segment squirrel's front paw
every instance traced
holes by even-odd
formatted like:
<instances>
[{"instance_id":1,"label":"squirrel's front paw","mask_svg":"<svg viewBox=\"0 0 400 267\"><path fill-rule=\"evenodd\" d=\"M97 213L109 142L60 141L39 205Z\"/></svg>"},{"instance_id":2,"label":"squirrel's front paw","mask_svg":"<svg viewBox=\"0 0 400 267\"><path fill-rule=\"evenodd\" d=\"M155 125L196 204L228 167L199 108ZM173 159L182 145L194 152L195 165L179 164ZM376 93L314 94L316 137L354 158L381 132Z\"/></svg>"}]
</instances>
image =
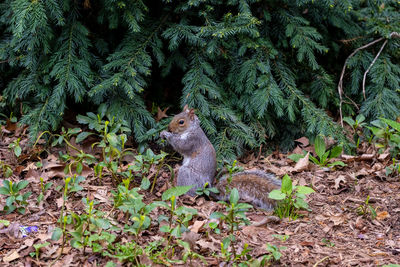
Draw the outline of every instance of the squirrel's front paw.
<instances>
[{"instance_id":1,"label":"squirrel's front paw","mask_svg":"<svg viewBox=\"0 0 400 267\"><path fill-rule=\"evenodd\" d=\"M170 132L164 130L164 132L163 130L160 134L160 138L164 139L168 139L166 138L172 133L168 133Z\"/></svg>"}]
</instances>

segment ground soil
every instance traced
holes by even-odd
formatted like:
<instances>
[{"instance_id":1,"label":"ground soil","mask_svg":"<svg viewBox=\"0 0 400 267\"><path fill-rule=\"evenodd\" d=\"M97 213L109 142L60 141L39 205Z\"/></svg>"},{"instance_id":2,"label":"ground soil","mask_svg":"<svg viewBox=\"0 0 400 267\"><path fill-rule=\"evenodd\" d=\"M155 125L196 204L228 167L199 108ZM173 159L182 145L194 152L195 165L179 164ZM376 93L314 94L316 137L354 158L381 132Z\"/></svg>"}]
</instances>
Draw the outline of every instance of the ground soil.
<instances>
[{"instance_id":1,"label":"ground soil","mask_svg":"<svg viewBox=\"0 0 400 267\"><path fill-rule=\"evenodd\" d=\"M400 264L400 176L386 176L385 168L391 164L391 156L387 153L378 153L371 145L363 145L355 156L342 155L340 159L348 165L334 169L322 168L311 163L301 163L297 165L284 154L276 152L268 156L249 154L240 164L247 169L256 168L275 173L279 178L288 172L296 184L311 186L316 192L308 197L310 211L302 211L298 219L294 220L285 219L276 221L272 220L260 226L254 226L272 213L259 210L252 210L246 215L254 225L243 226L235 233L239 252L246 242L252 250L250 254L256 258L267 254L266 243L280 247L284 245L281 260L272 264L278 266L380 266L386 264ZM118 261L88 250L84 252L66 245L61 256L61 241L52 241L50 237L59 217L62 204L62 190L56 186L63 186L65 176L64 172L65 164L57 158L59 151L65 151L65 148L46 148L43 144L32 148L29 144L25 128L11 123L2 127L0 146L0 160L12 168L13 174L9 179L15 182L27 179L30 183L22 192L31 191L25 215L14 212L10 214L0 213L0 220L7 220L11 224L7 226L0 223L0 266L48 266L51 262L56 266L104 266L108 260ZM181 197L179 203L198 209L198 215L191 220L191 231L182 238L190 244L193 251L204 256L208 266L224 266L215 255L219 255L221 247L220 242L228 233L222 224L222 234L216 234L207 227L210 214L215 211L223 211L222 205L202 197L193 198ZM79 213L84 209L81 199L85 197L98 202L96 209L103 211L122 228L127 219L121 211L113 209L111 190L116 189L107 173L102 180L94 176L93 167L85 166L82 173L86 179L82 184L83 190L70 195L65 209ZM152 224L148 230L143 231L139 239L139 244L146 244L166 236L159 229L157 218L162 209L156 209L152 216ZM160 199L161 194L169 187L170 172L167 168L161 172L157 181L155 193L143 192L147 203ZM21 138L22 154L18 159L8 147L16 138ZM43 200L38 204L36 200L40 192L40 176L45 183L52 182L52 187L46 191ZM35 251L33 245L46 242L51 243L40 250L38 259L29 255ZM125 232L115 230L119 241L129 241L133 238ZM21 229L25 226L37 226L36 230L23 236ZM303 139L299 141L298 149L313 150ZM178 249L169 257L180 260L183 251ZM162 265L150 262L146 257L140 257L141 263L157 266ZM369 206L377 211L375 219L365 203L369 196ZM4 209L6 196L0 195L0 210ZM189 262L170 264L172 266L189 266ZM196 266L204 265L200 260L194 260L191 265ZM90 144L79 147L90 153ZM4 173L0 173L1 186L4 179ZM94 155L99 156L98 151L91 151ZM130 266L127 262L119 265ZM129 158L123 164L129 164ZM169 162L173 167L175 162Z\"/></svg>"}]
</instances>

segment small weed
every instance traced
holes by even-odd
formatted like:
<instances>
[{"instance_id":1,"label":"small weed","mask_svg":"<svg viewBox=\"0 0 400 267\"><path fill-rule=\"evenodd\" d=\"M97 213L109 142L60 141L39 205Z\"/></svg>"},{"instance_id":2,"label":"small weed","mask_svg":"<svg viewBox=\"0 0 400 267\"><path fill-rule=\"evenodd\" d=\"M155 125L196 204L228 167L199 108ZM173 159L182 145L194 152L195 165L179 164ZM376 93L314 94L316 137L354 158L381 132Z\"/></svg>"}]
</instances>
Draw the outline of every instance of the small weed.
<instances>
[{"instance_id":1,"label":"small weed","mask_svg":"<svg viewBox=\"0 0 400 267\"><path fill-rule=\"evenodd\" d=\"M14 183L10 180L3 180L3 185L0 189L0 194L8 196L6 200L6 207L5 205L4 210L8 214L12 212L13 212L16 208L19 213L24 214L26 210L25 207L28 203L27 200L32 193L33 192L27 192L21 195L21 190L25 188L29 183L28 181L24 180L21 181L17 183Z\"/></svg>"},{"instance_id":2,"label":"small weed","mask_svg":"<svg viewBox=\"0 0 400 267\"><path fill-rule=\"evenodd\" d=\"M49 245L50 243L48 242L44 242L46 243L38 244L34 244L33 247L35 248L35 252L31 252L29 255L32 257L34 257L35 256L37 261L39 262L40 250L40 249Z\"/></svg>"},{"instance_id":3,"label":"small weed","mask_svg":"<svg viewBox=\"0 0 400 267\"><path fill-rule=\"evenodd\" d=\"M345 162L339 161L330 162L331 159L336 158L342 153L342 147L341 145L333 147L333 148L327 151L325 142L322 136L318 135L315 139L314 148L315 146L315 151L317 155L317 157L313 157L312 155L309 156L311 161L317 165L322 166L326 166L330 167L337 166L346 166Z\"/></svg>"},{"instance_id":4,"label":"small weed","mask_svg":"<svg viewBox=\"0 0 400 267\"><path fill-rule=\"evenodd\" d=\"M43 178L41 176L40 178L40 187L41 191L37 198L37 202L38 204L43 200L45 192L51 187L53 183L51 182L44 184Z\"/></svg>"},{"instance_id":5,"label":"small weed","mask_svg":"<svg viewBox=\"0 0 400 267\"><path fill-rule=\"evenodd\" d=\"M321 242L326 246L329 247L334 247L335 245L333 242L328 239L323 238Z\"/></svg>"},{"instance_id":6,"label":"small weed","mask_svg":"<svg viewBox=\"0 0 400 267\"><path fill-rule=\"evenodd\" d=\"M360 204L360 205L356 210L358 214L363 216L365 217L370 216L373 221L376 217L377 216L376 209L371 205L369 203L370 196L367 196L367 198L363 204Z\"/></svg>"},{"instance_id":7,"label":"small weed","mask_svg":"<svg viewBox=\"0 0 400 267\"><path fill-rule=\"evenodd\" d=\"M204 188L197 188L196 190L196 194L201 196L202 195L207 195L205 196L209 197L211 193L217 194L219 192L217 188L213 187L210 187L208 183L209 182L206 182L203 187Z\"/></svg>"},{"instance_id":8,"label":"small weed","mask_svg":"<svg viewBox=\"0 0 400 267\"><path fill-rule=\"evenodd\" d=\"M164 232L169 234L168 245L169 245L172 238L173 237L179 238L183 232L188 231L188 223L192 220L193 216L197 214L197 210L183 206L177 206L176 200L179 196L183 195L189 191L193 186L178 186L169 189L165 191L162 195L162 201L153 202L157 205L165 208L169 213L169 217L162 215L159 216L159 221L165 220L169 222L169 225L164 225L160 227L160 231Z\"/></svg>"},{"instance_id":9,"label":"small weed","mask_svg":"<svg viewBox=\"0 0 400 267\"><path fill-rule=\"evenodd\" d=\"M306 195L315 192L312 188L305 186L293 186L291 178L287 175L285 175L282 180L282 185L280 189L273 190L269 193L269 197L279 201L275 208L274 212L277 216L281 218L288 217L291 219L296 219L298 216L298 211L301 209L310 210L306 201Z\"/></svg>"},{"instance_id":10,"label":"small weed","mask_svg":"<svg viewBox=\"0 0 400 267\"><path fill-rule=\"evenodd\" d=\"M359 114L354 121L351 117L347 117L343 118L343 122L344 121L351 126L354 132L353 136L353 140L355 144L355 147L358 148L361 141L362 141L362 137L364 137L363 128L364 127L367 125L365 121L365 116L361 114Z\"/></svg>"},{"instance_id":11,"label":"small weed","mask_svg":"<svg viewBox=\"0 0 400 267\"><path fill-rule=\"evenodd\" d=\"M380 118L380 120L376 120L371 122L372 126L367 128L371 130L374 136L375 146L382 151L389 147L392 156L397 157L400 152L400 123L388 119Z\"/></svg>"},{"instance_id":12,"label":"small weed","mask_svg":"<svg viewBox=\"0 0 400 267\"><path fill-rule=\"evenodd\" d=\"M13 141L13 142L8 145L10 146L8 146L10 150L14 152L14 155L18 158L21 154L22 150L19 144L21 139L22 138L19 138Z\"/></svg>"},{"instance_id":13,"label":"small weed","mask_svg":"<svg viewBox=\"0 0 400 267\"><path fill-rule=\"evenodd\" d=\"M240 224L249 225L250 223L245 214L252 206L246 203L238 203L239 199L239 194L237 189L233 188L230 193L229 203L222 201L217 202L224 205L226 209L226 214L219 212L215 212L211 214L210 219L219 219L221 223L224 222L228 225L229 229L229 236L225 238L221 244L221 251L222 257L225 261L230 262L237 263L243 260L242 254L237 254L235 246L236 242L235 241L234 231L238 229ZM215 225L211 224L210 227L216 229ZM231 249L232 253L228 251L228 247L232 248Z\"/></svg>"},{"instance_id":14,"label":"small weed","mask_svg":"<svg viewBox=\"0 0 400 267\"><path fill-rule=\"evenodd\" d=\"M2 161L0 159L0 173L2 173L2 174L5 178L9 178L13 173L13 170L12 170L10 165L8 165Z\"/></svg>"},{"instance_id":15,"label":"small weed","mask_svg":"<svg viewBox=\"0 0 400 267\"><path fill-rule=\"evenodd\" d=\"M289 235L281 235L275 234L271 236L275 238L276 238L283 242L287 241L289 239Z\"/></svg>"}]
</instances>

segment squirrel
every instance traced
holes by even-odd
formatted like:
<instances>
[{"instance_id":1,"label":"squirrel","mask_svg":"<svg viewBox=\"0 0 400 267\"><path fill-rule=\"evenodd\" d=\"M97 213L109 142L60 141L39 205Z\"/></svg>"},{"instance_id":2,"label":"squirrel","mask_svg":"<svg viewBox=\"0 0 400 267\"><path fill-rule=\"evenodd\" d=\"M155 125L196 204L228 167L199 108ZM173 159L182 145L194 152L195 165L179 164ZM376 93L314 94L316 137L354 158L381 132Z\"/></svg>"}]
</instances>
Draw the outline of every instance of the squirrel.
<instances>
[{"instance_id":1,"label":"squirrel","mask_svg":"<svg viewBox=\"0 0 400 267\"><path fill-rule=\"evenodd\" d=\"M226 193L226 186L228 186L228 175L223 176L217 183L214 183L217 164L215 149L200 126L200 121L196 115L194 109L189 109L187 104L181 113L174 116L168 127L168 131L163 130L160 134L160 138L164 139L179 153L184 157L182 166L179 169L177 179L177 186L183 186L192 185L193 187L187 192L191 196L195 196L196 188L203 188L204 184L207 183L217 188L220 193L212 195L219 200L226 200L230 198ZM237 188L241 201L248 202L260 208L267 210L272 210L275 204L274 200L268 198L268 194L273 190L281 187L281 181L275 178L274 174L266 173L260 170L250 170L239 172L232 175L232 179L229 188Z\"/></svg>"}]
</instances>

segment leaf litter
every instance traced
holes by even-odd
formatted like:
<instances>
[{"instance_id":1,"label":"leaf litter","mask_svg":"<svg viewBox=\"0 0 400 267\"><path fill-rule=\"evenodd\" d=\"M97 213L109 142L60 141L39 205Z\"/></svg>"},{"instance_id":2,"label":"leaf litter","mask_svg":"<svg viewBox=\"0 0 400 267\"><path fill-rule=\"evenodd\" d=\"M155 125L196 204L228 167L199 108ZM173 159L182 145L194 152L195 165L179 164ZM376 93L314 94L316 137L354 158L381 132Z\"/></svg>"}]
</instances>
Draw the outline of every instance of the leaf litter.
<instances>
[{"instance_id":1,"label":"leaf litter","mask_svg":"<svg viewBox=\"0 0 400 267\"><path fill-rule=\"evenodd\" d=\"M305 158L296 163L277 151L267 157L250 154L249 158L244 158L242 166L248 169L256 168L275 173L279 178L288 172L296 184L312 186L316 192L308 197L311 212L303 212L297 220L265 220L272 214L261 210L252 210L246 214L253 224L234 232L241 248L246 242L252 250L250 254L259 257L266 254L266 243L286 247L278 265L286 266L374 266L400 262L400 178L385 176L385 168L390 162L389 153L378 154L368 146L363 145L357 156L342 155L340 159L348 166L334 169L321 169L310 162L307 157L313 150L306 137L296 140L299 144L294 153L304 150L308 152ZM23 190L33 192L29 199L26 213L22 215L16 212L8 214L2 213L0 219L0 265L5 266L28 266L49 265L57 259L53 266L86 266L94 264L103 266L109 259L87 250L86 254L66 244L61 255L61 241L51 241L51 234L57 223L62 205L62 193L55 188L63 185L65 163L59 160L56 151L45 153L45 158L40 157L37 149L24 144L22 154L22 161L16 158L7 146L20 135L27 144L26 129L9 123L2 130L2 140L0 144L0 160L11 166L14 173L9 179L16 182L26 179L31 183ZM221 243L226 233L216 234L208 228L210 214L221 209L218 203L199 197L195 199L188 197L181 197L179 201L198 210L198 215L192 219L188 232L183 235L182 240L188 242L193 251L205 257L208 266L218 266L222 264L212 255L220 253ZM127 219L122 212L113 209L111 190L114 189L109 176L105 175L100 184L90 166L85 166L83 172L86 179L82 186L84 190L67 201L67 209L77 212L84 209L81 199L84 195L98 202L97 209L105 212L106 216L122 229ZM161 193L172 186L169 182L170 172L165 168L157 181L156 190L152 195L147 191L143 192L146 204L160 199ZM143 231L139 241L143 244L159 240L166 235L159 231L159 225L152 223L148 230ZM376 218L360 215L360 208L369 196L369 204L376 209ZM36 200L41 191L39 178L46 182L54 182L38 207ZM29 254L34 251L33 245L47 242L51 244L40 249L39 262ZM21 227L36 226L39 231L30 233L25 237L21 237ZM115 232L120 240L132 240L132 236L117 230ZM154 213L150 215L153 223L164 210L156 208ZM151 265L160 266L151 262L146 256L141 256L142 262ZM5 207L5 197L0 195L0 210ZM177 251L170 257L179 257L183 251ZM200 261L193 261L195 266L205 265ZM1 220L11 222L7 227ZM0 177L1 184L5 177ZM286 236L285 240L277 237ZM87 144L85 150L89 151Z\"/></svg>"}]
</instances>

